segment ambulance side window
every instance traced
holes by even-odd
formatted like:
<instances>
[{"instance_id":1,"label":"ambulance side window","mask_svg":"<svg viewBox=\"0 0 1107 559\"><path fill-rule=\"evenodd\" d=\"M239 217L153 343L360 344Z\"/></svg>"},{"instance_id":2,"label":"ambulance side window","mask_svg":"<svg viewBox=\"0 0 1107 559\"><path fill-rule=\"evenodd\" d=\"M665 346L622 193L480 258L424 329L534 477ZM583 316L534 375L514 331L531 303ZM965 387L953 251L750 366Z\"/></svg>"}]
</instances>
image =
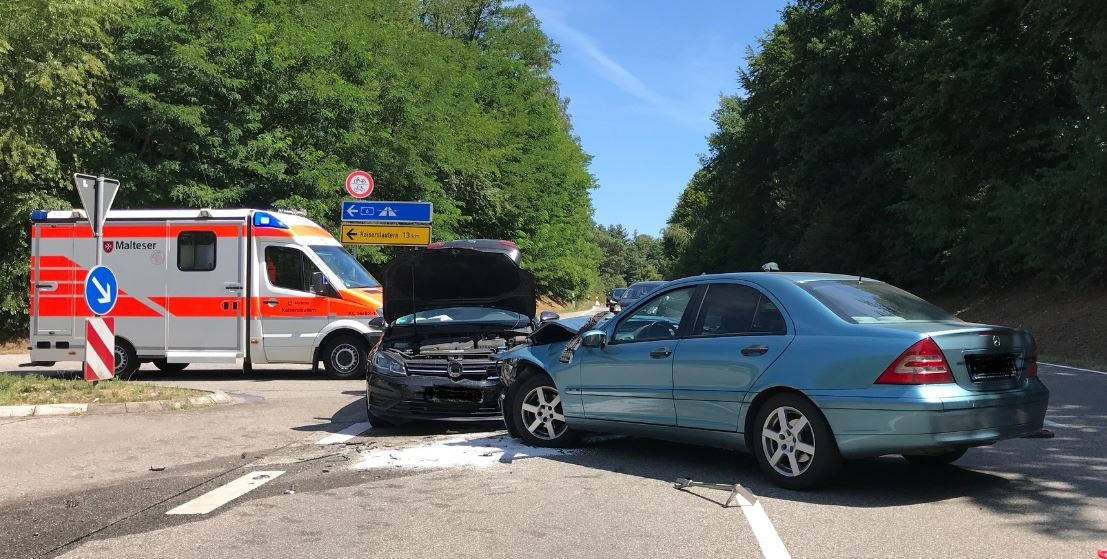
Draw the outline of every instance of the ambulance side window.
<instances>
[{"instance_id":1,"label":"ambulance side window","mask_svg":"<svg viewBox=\"0 0 1107 559\"><path fill-rule=\"evenodd\" d=\"M281 288L306 292L311 292L311 282L312 274L319 270L302 251L287 247L270 246L265 248L265 262L266 272L270 285Z\"/></svg>"},{"instance_id":2,"label":"ambulance side window","mask_svg":"<svg viewBox=\"0 0 1107 559\"><path fill-rule=\"evenodd\" d=\"M216 236L214 232L208 231L187 231L179 233L177 241L177 266L180 271L213 271L216 266Z\"/></svg>"}]
</instances>

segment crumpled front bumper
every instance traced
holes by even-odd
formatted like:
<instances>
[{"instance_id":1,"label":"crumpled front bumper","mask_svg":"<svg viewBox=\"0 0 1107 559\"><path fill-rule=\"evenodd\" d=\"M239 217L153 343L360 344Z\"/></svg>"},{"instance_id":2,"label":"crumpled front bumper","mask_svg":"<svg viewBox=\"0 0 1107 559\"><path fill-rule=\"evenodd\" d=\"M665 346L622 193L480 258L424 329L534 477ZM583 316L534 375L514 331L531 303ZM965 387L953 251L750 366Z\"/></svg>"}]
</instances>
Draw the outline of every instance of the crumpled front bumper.
<instances>
[{"instance_id":1,"label":"crumpled front bumper","mask_svg":"<svg viewBox=\"0 0 1107 559\"><path fill-rule=\"evenodd\" d=\"M501 417L498 399L501 388L499 379L477 380L462 379L455 381L443 377L414 375L394 376L370 373L367 379L367 394L369 411L377 416L398 422L417 420L454 421L499 421Z\"/></svg>"}]
</instances>

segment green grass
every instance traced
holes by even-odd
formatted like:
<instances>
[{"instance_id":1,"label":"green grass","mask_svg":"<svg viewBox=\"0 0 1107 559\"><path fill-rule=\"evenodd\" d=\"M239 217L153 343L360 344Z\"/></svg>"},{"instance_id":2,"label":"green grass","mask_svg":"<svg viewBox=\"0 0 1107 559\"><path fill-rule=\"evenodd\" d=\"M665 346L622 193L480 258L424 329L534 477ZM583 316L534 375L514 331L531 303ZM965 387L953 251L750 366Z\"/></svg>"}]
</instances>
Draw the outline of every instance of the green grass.
<instances>
[{"instance_id":1,"label":"green grass","mask_svg":"<svg viewBox=\"0 0 1107 559\"><path fill-rule=\"evenodd\" d=\"M175 400L204 395L201 391L117 380L101 381L95 386L81 379L66 379L50 378L34 375L21 376L17 375L0 374L0 405L31 405L65 403L113 403L164 400Z\"/></svg>"},{"instance_id":2,"label":"green grass","mask_svg":"<svg viewBox=\"0 0 1107 559\"><path fill-rule=\"evenodd\" d=\"M1091 369L1101 371L1107 371L1107 361L1095 359L1075 359L1049 355L1040 355L1039 362L1051 363L1075 367Z\"/></svg>"}]
</instances>

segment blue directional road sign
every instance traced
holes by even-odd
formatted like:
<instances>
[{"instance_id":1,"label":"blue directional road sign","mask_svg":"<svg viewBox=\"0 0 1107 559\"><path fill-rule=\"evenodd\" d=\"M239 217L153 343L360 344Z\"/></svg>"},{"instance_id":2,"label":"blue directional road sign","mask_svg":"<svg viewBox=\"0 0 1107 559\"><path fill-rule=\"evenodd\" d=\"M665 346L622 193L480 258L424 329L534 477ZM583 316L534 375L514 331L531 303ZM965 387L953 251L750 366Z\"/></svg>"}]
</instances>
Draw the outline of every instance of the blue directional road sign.
<instances>
[{"instance_id":1,"label":"blue directional road sign","mask_svg":"<svg viewBox=\"0 0 1107 559\"><path fill-rule=\"evenodd\" d=\"M406 222L411 223L430 223L432 219L432 203L428 202L394 201L342 201L342 221Z\"/></svg>"},{"instance_id":2,"label":"blue directional road sign","mask_svg":"<svg viewBox=\"0 0 1107 559\"><path fill-rule=\"evenodd\" d=\"M114 307L118 299L118 286L116 277L110 268L103 266L95 266L88 274L85 281L84 290L85 301L91 311L97 315L107 315Z\"/></svg>"}]
</instances>

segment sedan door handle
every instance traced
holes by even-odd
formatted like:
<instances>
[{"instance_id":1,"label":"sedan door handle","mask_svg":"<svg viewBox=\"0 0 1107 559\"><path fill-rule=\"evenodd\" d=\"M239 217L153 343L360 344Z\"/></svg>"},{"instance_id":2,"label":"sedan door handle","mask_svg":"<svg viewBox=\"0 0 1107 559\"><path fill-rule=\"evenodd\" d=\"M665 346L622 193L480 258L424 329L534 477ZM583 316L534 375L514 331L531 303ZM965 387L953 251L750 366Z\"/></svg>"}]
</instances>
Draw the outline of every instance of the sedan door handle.
<instances>
[{"instance_id":1,"label":"sedan door handle","mask_svg":"<svg viewBox=\"0 0 1107 559\"><path fill-rule=\"evenodd\" d=\"M275 298L271 298L265 301L265 302L268 306L273 307L277 306L278 302L279 301Z\"/></svg>"},{"instance_id":2,"label":"sedan door handle","mask_svg":"<svg viewBox=\"0 0 1107 559\"><path fill-rule=\"evenodd\" d=\"M758 356L763 355L770 349L765 345L759 345L751 345L746 347L741 350L742 355L747 356Z\"/></svg>"},{"instance_id":3,"label":"sedan door handle","mask_svg":"<svg viewBox=\"0 0 1107 559\"><path fill-rule=\"evenodd\" d=\"M662 347L654 350L650 352L650 358L661 359L669 357L672 353L671 349L667 347Z\"/></svg>"}]
</instances>

